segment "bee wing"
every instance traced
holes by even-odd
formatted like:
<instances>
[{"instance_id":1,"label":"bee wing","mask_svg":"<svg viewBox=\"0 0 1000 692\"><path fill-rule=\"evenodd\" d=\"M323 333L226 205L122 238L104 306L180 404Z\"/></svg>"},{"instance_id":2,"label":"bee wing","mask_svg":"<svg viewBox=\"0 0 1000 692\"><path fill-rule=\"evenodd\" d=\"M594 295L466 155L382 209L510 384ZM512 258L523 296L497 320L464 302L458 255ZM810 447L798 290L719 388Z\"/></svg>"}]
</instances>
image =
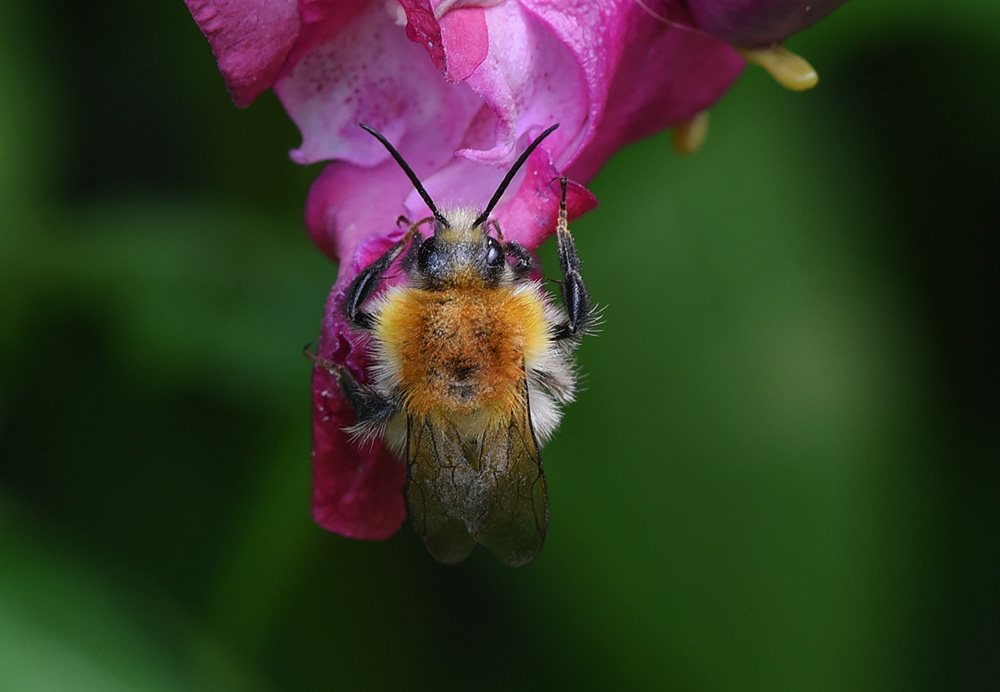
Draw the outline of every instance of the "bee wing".
<instances>
[{"instance_id":1,"label":"bee wing","mask_svg":"<svg viewBox=\"0 0 1000 692\"><path fill-rule=\"evenodd\" d=\"M463 560L478 542L483 543L502 561L511 566L526 564L538 553L544 540L548 520L547 493L543 470L527 407L519 406L483 429L476 430L451 420L410 417L408 433L408 497L410 513L417 531L433 557L450 565Z\"/></svg>"},{"instance_id":2,"label":"bee wing","mask_svg":"<svg viewBox=\"0 0 1000 692\"><path fill-rule=\"evenodd\" d=\"M483 472L484 477L496 480L495 504L491 505L492 519L477 535L477 539L502 561L511 566L523 565L532 560L542 547L548 523L548 506L546 482L537 443L530 423L528 407L525 406L513 412L506 425L493 428L485 435L483 448L490 460Z\"/></svg>"},{"instance_id":3,"label":"bee wing","mask_svg":"<svg viewBox=\"0 0 1000 692\"><path fill-rule=\"evenodd\" d=\"M407 458L408 474L407 495L410 514L416 530L432 555L441 562L455 564L466 558L476 544L458 510L466 501L455 477L463 474L462 440L456 428L444 420L432 423L430 418L421 418L410 415L408 419Z\"/></svg>"}]
</instances>

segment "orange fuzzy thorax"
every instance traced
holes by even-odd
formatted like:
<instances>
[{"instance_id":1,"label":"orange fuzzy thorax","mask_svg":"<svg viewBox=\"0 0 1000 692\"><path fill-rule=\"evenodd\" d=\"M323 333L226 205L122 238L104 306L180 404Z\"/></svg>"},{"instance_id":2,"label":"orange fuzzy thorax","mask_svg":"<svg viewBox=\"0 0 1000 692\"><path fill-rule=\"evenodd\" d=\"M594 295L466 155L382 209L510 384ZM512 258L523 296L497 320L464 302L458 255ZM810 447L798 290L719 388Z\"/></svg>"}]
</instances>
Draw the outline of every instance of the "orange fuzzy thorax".
<instances>
[{"instance_id":1,"label":"orange fuzzy thorax","mask_svg":"<svg viewBox=\"0 0 1000 692\"><path fill-rule=\"evenodd\" d=\"M400 390L408 413L419 416L445 412L468 413L482 411L498 416L525 404L525 364L534 362L545 349L549 338L544 305L539 290L533 285L494 288L471 288L437 291L414 289L390 292L378 316L375 335L379 348L378 358L390 383Z\"/></svg>"}]
</instances>

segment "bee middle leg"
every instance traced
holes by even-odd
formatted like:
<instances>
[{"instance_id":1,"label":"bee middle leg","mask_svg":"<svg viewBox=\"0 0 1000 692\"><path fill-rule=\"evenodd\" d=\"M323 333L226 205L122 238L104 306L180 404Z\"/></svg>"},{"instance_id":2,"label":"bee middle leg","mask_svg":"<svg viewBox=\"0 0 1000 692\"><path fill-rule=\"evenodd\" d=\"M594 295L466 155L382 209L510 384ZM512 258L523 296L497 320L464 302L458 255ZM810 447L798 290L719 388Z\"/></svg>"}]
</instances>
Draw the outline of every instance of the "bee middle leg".
<instances>
[{"instance_id":1,"label":"bee middle leg","mask_svg":"<svg viewBox=\"0 0 1000 692\"><path fill-rule=\"evenodd\" d=\"M303 353L314 362L336 376L341 390L356 413L357 417L357 423L367 425L388 423L401 409L401 403L397 398L385 395L370 386L359 383L349 370L342 366L313 354L306 349Z\"/></svg>"},{"instance_id":2,"label":"bee middle leg","mask_svg":"<svg viewBox=\"0 0 1000 692\"><path fill-rule=\"evenodd\" d=\"M563 303L568 314L568 320L564 323L556 326L553 337L556 340L571 338L586 331L593 324L594 316L588 291L580 274L580 262L568 224L566 203L567 191L567 177L560 178L561 190L560 211L556 230L558 251L563 278L561 282L561 292Z\"/></svg>"}]
</instances>

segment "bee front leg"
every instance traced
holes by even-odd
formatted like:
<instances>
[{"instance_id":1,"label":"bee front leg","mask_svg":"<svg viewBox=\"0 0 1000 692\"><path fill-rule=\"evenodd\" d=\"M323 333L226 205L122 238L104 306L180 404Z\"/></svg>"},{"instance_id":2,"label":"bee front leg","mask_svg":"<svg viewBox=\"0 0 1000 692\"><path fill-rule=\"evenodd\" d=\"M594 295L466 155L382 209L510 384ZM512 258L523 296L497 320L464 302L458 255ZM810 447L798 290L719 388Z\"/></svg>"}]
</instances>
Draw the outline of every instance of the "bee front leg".
<instances>
[{"instance_id":1,"label":"bee front leg","mask_svg":"<svg viewBox=\"0 0 1000 692\"><path fill-rule=\"evenodd\" d=\"M371 314L362 311L361 307L377 288L383 276L394 262L402 253L408 243L416 233L418 224L413 224L400 240L389 248L383 255L363 270L353 279L346 292L343 303L343 310L346 317L353 325L365 329L371 329L374 325L374 320Z\"/></svg>"},{"instance_id":2,"label":"bee front leg","mask_svg":"<svg viewBox=\"0 0 1000 692\"><path fill-rule=\"evenodd\" d=\"M504 244L504 249L506 256L514 259L515 263L512 268L516 277L521 278L528 276L534 267L534 261L532 256L528 250L520 244L514 241L509 241Z\"/></svg>"},{"instance_id":3,"label":"bee front leg","mask_svg":"<svg viewBox=\"0 0 1000 692\"><path fill-rule=\"evenodd\" d=\"M314 362L336 376L341 390L356 413L358 425L375 426L387 423L401 410L401 403L397 397L388 396L367 385L359 383L349 370L338 364L313 354L306 349L303 353Z\"/></svg>"},{"instance_id":4,"label":"bee front leg","mask_svg":"<svg viewBox=\"0 0 1000 692\"><path fill-rule=\"evenodd\" d=\"M575 248L575 244L568 228L566 201L567 193L567 177L560 178L561 194L559 217L557 225L557 243L563 279L560 283L562 299L568 315L567 323L556 325L553 337L556 340L571 338L586 331L588 327L592 325L594 317L588 292L580 273L581 264Z\"/></svg>"},{"instance_id":5,"label":"bee front leg","mask_svg":"<svg viewBox=\"0 0 1000 692\"><path fill-rule=\"evenodd\" d=\"M494 219L487 222L487 227L492 227L496 234L497 240L502 244L504 251L506 257L514 259L515 263L512 267L516 278L523 278L529 275L534 266L534 261L532 256L524 246L515 241L505 241L503 233L498 221Z\"/></svg>"}]
</instances>

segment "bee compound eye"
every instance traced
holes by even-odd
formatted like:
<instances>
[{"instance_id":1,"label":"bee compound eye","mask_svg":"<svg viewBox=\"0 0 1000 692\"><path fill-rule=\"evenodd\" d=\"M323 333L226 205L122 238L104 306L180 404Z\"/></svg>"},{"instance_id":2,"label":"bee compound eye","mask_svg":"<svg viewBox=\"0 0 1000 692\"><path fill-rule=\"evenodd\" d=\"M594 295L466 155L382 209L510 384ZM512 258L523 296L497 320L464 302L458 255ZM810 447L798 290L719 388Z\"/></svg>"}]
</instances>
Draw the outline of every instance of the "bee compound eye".
<instances>
[{"instance_id":1,"label":"bee compound eye","mask_svg":"<svg viewBox=\"0 0 1000 692\"><path fill-rule=\"evenodd\" d=\"M505 260L505 257L503 248L498 241L491 237L487 237L487 241L488 245L486 253L486 261L488 266L493 267L501 267Z\"/></svg>"},{"instance_id":2,"label":"bee compound eye","mask_svg":"<svg viewBox=\"0 0 1000 692\"><path fill-rule=\"evenodd\" d=\"M439 254L437 240L435 236L431 236L423 241L420 246L418 251L417 258L418 269L422 272L426 272L433 267L437 263Z\"/></svg>"}]
</instances>

